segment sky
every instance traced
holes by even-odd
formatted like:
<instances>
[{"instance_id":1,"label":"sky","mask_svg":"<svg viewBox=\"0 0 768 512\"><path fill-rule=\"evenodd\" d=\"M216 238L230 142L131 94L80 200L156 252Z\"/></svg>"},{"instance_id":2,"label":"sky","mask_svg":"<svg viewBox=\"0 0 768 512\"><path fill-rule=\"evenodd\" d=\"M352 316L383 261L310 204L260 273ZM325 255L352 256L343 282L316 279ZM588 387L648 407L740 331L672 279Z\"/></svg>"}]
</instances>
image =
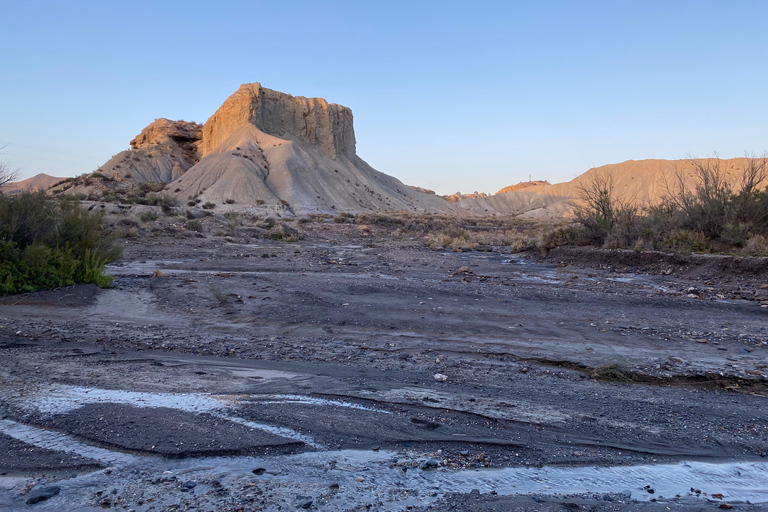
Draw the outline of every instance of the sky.
<instances>
[{"instance_id":1,"label":"sky","mask_svg":"<svg viewBox=\"0 0 768 512\"><path fill-rule=\"evenodd\" d=\"M464 1L226 1L90 1L0 0L0 144L6 144L2 157L19 169L21 179L43 172L57 176L72 176L92 171L120 151L148 124L158 117L203 122L243 83L261 82L263 86L298 96L319 97L350 107L354 113L358 154L375 168L410 184L433 189L442 194L478 191L490 192L530 178L564 182L594 166L650 158L672 159L719 154L723 159L766 152L768 141L768 0Z\"/></svg>"}]
</instances>

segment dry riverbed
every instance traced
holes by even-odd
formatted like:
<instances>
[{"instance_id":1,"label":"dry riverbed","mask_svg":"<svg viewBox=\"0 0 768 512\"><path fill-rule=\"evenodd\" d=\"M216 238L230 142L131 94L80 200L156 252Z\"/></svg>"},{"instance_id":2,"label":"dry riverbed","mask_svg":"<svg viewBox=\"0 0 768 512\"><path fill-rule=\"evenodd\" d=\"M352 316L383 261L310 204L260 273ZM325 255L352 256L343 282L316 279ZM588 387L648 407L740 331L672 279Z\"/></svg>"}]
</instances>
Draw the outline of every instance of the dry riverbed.
<instances>
[{"instance_id":1,"label":"dry riverbed","mask_svg":"<svg viewBox=\"0 0 768 512\"><path fill-rule=\"evenodd\" d=\"M768 309L760 302L768 274L765 261L751 260L728 270L715 263L638 257L555 250L543 262L530 255L432 250L417 241L395 240L377 228L363 232L352 225L327 222L303 226L304 238L294 243L242 237L159 237L128 241L123 259L108 268L117 277L111 289L82 286L1 299L0 315L0 510L378 510L715 510L764 510L768 497L764 484L768 477Z\"/></svg>"}]
</instances>

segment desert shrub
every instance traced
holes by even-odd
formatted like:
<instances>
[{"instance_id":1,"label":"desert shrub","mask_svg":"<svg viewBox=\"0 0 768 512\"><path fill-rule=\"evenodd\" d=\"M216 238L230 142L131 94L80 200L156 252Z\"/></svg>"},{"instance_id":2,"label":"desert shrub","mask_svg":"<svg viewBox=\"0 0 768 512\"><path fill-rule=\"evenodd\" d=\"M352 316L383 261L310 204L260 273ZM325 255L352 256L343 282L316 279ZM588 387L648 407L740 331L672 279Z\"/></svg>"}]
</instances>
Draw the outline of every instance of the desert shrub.
<instances>
[{"instance_id":1,"label":"desert shrub","mask_svg":"<svg viewBox=\"0 0 768 512\"><path fill-rule=\"evenodd\" d=\"M190 220L185 223L185 228L188 230L198 232L202 232L203 228L202 223L198 220Z\"/></svg>"},{"instance_id":2,"label":"desert shrub","mask_svg":"<svg viewBox=\"0 0 768 512\"><path fill-rule=\"evenodd\" d=\"M275 224L270 230L269 234L269 238L273 240L280 240L288 242L296 242L299 238L299 234L297 230L288 226L284 224Z\"/></svg>"},{"instance_id":3,"label":"desert shrub","mask_svg":"<svg viewBox=\"0 0 768 512\"><path fill-rule=\"evenodd\" d=\"M148 211L141 214L140 218L142 222L150 222L154 221L158 219L158 215L156 213L149 211Z\"/></svg>"},{"instance_id":4,"label":"desert shrub","mask_svg":"<svg viewBox=\"0 0 768 512\"><path fill-rule=\"evenodd\" d=\"M694 252L711 252L712 249L710 239L703 233L695 231L682 229L678 229L669 234L666 238L664 242L665 247L673 250L677 252L689 253Z\"/></svg>"},{"instance_id":5,"label":"desert shrub","mask_svg":"<svg viewBox=\"0 0 768 512\"><path fill-rule=\"evenodd\" d=\"M202 205L202 209L203 208L207 210L214 209L216 206L216 204L212 202L208 201Z\"/></svg>"},{"instance_id":6,"label":"desert shrub","mask_svg":"<svg viewBox=\"0 0 768 512\"><path fill-rule=\"evenodd\" d=\"M333 222L338 223L350 223L355 221L355 216L349 213L344 212L339 214L334 217L333 218Z\"/></svg>"},{"instance_id":7,"label":"desert shrub","mask_svg":"<svg viewBox=\"0 0 768 512\"><path fill-rule=\"evenodd\" d=\"M741 253L751 256L768 256L768 238L762 235L754 235L747 240L744 246Z\"/></svg>"},{"instance_id":8,"label":"desert shrub","mask_svg":"<svg viewBox=\"0 0 768 512\"><path fill-rule=\"evenodd\" d=\"M550 226L542 231L536 240L536 246L544 257L549 251L554 248L559 246L572 244L576 241L577 233L571 226Z\"/></svg>"},{"instance_id":9,"label":"desert shrub","mask_svg":"<svg viewBox=\"0 0 768 512\"><path fill-rule=\"evenodd\" d=\"M42 193L19 193L11 197L0 195L0 294L20 293L81 283L94 283L100 286L107 286L112 279L103 273L105 265L120 256L120 248L102 234L103 213L89 213L72 200L52 200Z\"/></svg>"},{"instance_id":10,"label":"desert shrub","mask_svg":"<svg viewBox=\"0 0 768 512\"><path fill-rule=\"evenodd\" d=\"M617 214L621 207L614 194L613 178L608 175L595 174L582 181L578 186L578 200L572 204L575 222L581 227L580 237L585 244L602 245L607 241L617 219Z\"/></svg>"},{"instance_id":11,"label":"desert shrub","mask_svg":"<svg viewBox=\"0 0 768 512\"><path fill-rule=\"evenodd\" d=\"M149 182L144 182L139 185L139 190L147 194L153 192L157 193L165 189L166 185L165 183Z\"/></svg>"},{"instance_id":12,"label":"desert shrub","mask_svg":"<svg viewBox=\"0 0 768 512\"><path fill-rule=\"evenodd\" d=\"M132 227L138 227L139 223L134 219L129 217L125 217L120 219L115 223L119 226Z\"/></svg>"},{"instance_id":13,"label":"desert shrub","mask_svg":"<svg viewBox=\"0 0 768 512\"><path fill-rule=\"evenodd\" d=\"M229 212L224 215L224 221L228 231L231 236L236 236L237 228L242 224L242 220L240 214L236 212Z\"/></svg>"},{"instance_id":14,"label":"desert shrub","mask_svg":"<svg viewBox=\"0 0 768 512\"><path fill-rule=\"evenodd\" d=\"M690 159L689 163L696 183L691 187L686 184L683 171L676 170L673 185L667 185L668 195L666 202L684 213L681 227L701 233L710 239L732 245L743 245L754 234L768 234L768 190L764 187L768 178L768 157L748 158L746 167L740 176L735 189L727 179L719 158L697 159Z\"/></svg>"},{"instance_id":15,"label":"desert shrub","mask_svg":"<svg viewBox=\"0 0 768 512\"><path fill-rule=\"evenodd\" d=\"M159 196L158 204L161 208L161 210L165 215L169 215L173 212L172 208L174 207L175 203L174 199L170 195L164 194Z\"/></svg>"},{"instance_id":16,"label":"desert shrub","mask_svg":"<svg viewBox=\"0 0 768 512\"><path fill-rule=\"evenodd\" d=\"M237 202L233 199L229 198L225 200L226 205L227 204L234 204Z\"/></svg>"}]
</instances>

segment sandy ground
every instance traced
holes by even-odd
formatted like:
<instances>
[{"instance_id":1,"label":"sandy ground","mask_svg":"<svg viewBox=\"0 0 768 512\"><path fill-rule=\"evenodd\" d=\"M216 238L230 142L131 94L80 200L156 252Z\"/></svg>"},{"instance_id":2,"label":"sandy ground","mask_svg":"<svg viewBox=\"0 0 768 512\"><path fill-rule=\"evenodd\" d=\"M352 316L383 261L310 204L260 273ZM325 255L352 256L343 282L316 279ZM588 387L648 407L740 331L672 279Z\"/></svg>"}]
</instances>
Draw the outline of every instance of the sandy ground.
<instances>
[{"instance_id":1,"label":"sandy ground","mask_svg":"<svg viewBox=\"0 0 768 512\"><path fill-rule=\"evenodd\" d=\"M552 253L545 262L502 252L452 252L430 250L418 241L395 241L379 233L364 236L351 225L326 223L306 226L305 239L295 243L235 238L152 238L127 242L124 258L108 269L117 277L111 290L85 286L4 298L0 305L0 510L100 510L107 507L131 510L710 510L732 506L738 510L764 510L768 501L764 483L768 477L768 309L760 304L760 286L768 281L766 264L706 273L707 264L644 260L585 253Z\"/></svg>"}]
</instances>

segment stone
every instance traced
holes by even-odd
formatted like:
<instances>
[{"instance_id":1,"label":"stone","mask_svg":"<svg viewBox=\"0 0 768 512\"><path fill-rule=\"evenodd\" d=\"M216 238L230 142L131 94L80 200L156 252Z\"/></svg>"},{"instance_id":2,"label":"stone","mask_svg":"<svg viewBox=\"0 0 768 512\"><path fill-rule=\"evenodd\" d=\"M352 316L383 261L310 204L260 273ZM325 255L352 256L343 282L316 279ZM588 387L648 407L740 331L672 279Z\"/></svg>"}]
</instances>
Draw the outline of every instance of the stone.
<instances>
[{"instance_id":1,"label":"stone","mask_svg":"<svg viewBox=\"0 0 768 512\"><path fill-rule=\"evenodd\" d=\"M35 504L49 499L59 494L61 490L59 486L54 485L50 486L39 487L34 489L28 494L26 500L26 504Z\"/></svg>"},{"instance_id":2,"label":"stone","mask_svg":"<svg viewBox=\"0 0 768 512\"><path fill-rule=\"evenodd\" d=\"M302 496L297 496L296 506L299 508L304 509L310 509L313 503L313 499L312 497Z\"/></svg>"},{"instance_id":3,"label":"stone","mask_svg":"<svg viewBox=\"0 0 768 512\"><path fill-rule=\"evenodd\" d=\"M436 373L434 376L434 380L438 382L444 382L448 380L448 376L440 373Z\"/></svg>"}]
</instances>

